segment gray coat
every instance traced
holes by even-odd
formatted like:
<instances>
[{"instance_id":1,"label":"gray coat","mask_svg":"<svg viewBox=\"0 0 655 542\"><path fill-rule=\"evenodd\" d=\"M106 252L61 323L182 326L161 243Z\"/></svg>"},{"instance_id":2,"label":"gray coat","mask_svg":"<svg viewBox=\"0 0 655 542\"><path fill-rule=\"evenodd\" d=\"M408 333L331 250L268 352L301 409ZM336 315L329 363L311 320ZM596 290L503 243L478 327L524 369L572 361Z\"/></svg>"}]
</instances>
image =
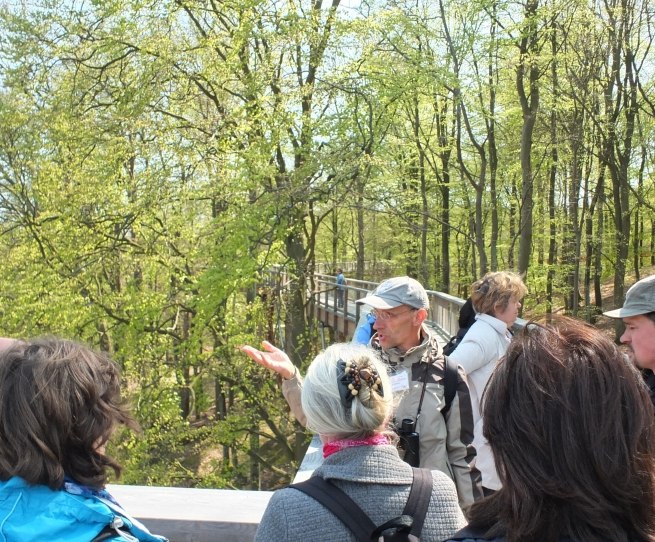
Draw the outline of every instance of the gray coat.
<instances>
[{"instance_id":1,"label":"gray coat","mask_svg":"<svg viewBox=\"0 0 655 542\"><path fill-rule=\"evenodd\" d=\"M395 447L390 445L377 445L346 448L329 456L313 474L333 481L337 486L348 494L369 516L375 524L379 525L401 514L408 497L412 478L412 468L401 460ZM275 491L264 514L255 538L255 542L321 542L354 541L352 534L335 516L316 501L300 491L290 488ZM440 471L433 471L433 493L421 537L421 541L441 541L453 535L456 531L465 526L466 522L459 506L455 487L451 479Z\"/></svg>"}]
</instances>

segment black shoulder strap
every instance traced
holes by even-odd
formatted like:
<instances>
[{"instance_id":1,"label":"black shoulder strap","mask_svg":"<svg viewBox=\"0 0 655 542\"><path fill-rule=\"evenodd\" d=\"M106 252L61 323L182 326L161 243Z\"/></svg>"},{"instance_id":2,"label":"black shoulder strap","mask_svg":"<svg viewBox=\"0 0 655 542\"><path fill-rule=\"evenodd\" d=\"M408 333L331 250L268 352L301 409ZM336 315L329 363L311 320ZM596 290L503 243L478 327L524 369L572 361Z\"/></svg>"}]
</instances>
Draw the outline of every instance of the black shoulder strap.
<instances>
[{"instance_id":1,"label":"black shoulder strap","mask_svg":"<svg viewBox=\"0 0 655 542\"><path fill-rule=\"evenodd\" d=\"M403 511L403 515L408 515L413 518L412 527L410 533L418 538L420 535L428 509L430 500L432 494L433 482L431 471L427 469L412 468L413 472L413 482L407 502Z\"/></svg>"},{"instance_id":2,"label":"black shoulder strap","mask_svg":"<svg viewBox=\"0 0 655 542\"><path fill-rule=\"evenodd\" d=\"M432 492L433 482L431 470L412 468L413 474L413 481L407 501L401 516L390 521L377 528L366 513L344 492L331 483L318 476L314 476L305 481L287 486L300 490L316 500L333 513L354 534L356 539L361 542L370 542L373 535L379 535L387 528L392 526L399 526L399 522L406 521L406 526L412 528L408 531L419 539L427 512Z\"/></svg>"},{"instance_id":3,"label":"black shoulder strap","mask_svg":"<svg viewBox=\"0 0 655 542\"><path fill-rule=\"evenodd\" d=\"M444 356L444 394L445 404L441 411L444 416L449 412L452 402L455 397L457 391L458 369L457 364L451 360L448 356Z\"/></svg>"},{"instance_id":4,"label":"black shoulder strap","mask_svg":"<svg viewBox=\"0 0 655 542\"><path fill-rule=\"evenodd\" d=\"M407 501L401 516L392 519L378 526L373 532L370 540L377 540L389 529L394 528L396 532L401 531L414 536L416 540L420 540L420 537L431 498L433 483L431 471L427 469L421 469L412 467L413 475L413 481Z\"/></svg>"},{"instance_id":5,"label":"black shoulder strap","mask_svg":"<svg viewBox=\"0 0 655 542\"><path fill-rule=\"evenodd\" d=\"M370 542L371 538L371 533L375 530L376 526L354 501L344 492L331 483L318 476L312 476L306 481L287 486L301 491L305 493L316 500L333 513L347 528L351 530L357 540L361 542Z\"/></svg>"}]
</instances>

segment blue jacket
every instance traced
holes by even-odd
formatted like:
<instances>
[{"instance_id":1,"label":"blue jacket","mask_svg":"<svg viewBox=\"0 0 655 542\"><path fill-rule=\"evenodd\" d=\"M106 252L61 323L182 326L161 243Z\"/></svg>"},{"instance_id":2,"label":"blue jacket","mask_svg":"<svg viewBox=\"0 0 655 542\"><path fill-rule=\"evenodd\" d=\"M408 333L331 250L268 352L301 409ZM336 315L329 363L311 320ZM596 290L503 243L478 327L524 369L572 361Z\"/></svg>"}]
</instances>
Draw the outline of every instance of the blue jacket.
<instances>
[{"instance_id":1,"label":"blue jacket","mask_svg":"<svg viewBox=\"0 0 655 542\"><path fill-rule=\"evenodd\" d=\"M30 542L34 541L63 542L90 542L104 529L111 526L110 533L103 541L112 542L124 541L161 542L166 538L153 535L141 524L132 518L119 507L103 499L73 494L63 490L52 490L46 486L40 485L31 486L21 478L14 477L6 481L0 483L0 542Z\"/></svg>"},{"instance_id":2,"label":"blue jacket","mask_svg":"<svg viewBox=\"0 0 655 542\"><path fill-rule=\"evenodd\" d=\"M376 318L370 311L361 316L355 331L353 335L352 342L356 344L368 345L374 333L373 327L372 327L375 322Z\"/></svg>"}]
</instances>

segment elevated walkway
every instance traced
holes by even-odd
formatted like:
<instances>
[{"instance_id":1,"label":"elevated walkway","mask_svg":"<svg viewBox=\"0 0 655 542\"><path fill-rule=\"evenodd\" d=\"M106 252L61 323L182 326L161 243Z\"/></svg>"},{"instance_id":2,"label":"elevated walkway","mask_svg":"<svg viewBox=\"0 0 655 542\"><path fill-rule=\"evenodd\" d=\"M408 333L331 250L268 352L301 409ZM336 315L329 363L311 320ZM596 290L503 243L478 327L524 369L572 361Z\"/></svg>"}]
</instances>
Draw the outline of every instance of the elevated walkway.
<instances>
[{"instance_id":1,"label":"elevated walkway","mask_svg":"<svg viewBox=\"0 0 655 542\"><path fill-rule=\"evenodd\" d=\"M153 532L167 536L173 542L251 542L273 491L251 491L111 485L108 489L130 513L145 523ZM335 276L316 273L315 278L316 291L312 293L312 303L315 316L325 326L331 327L341 335L341 340L349 340L362 313L362 305L355 305L355 300L361 298L377 287L378 283L349 279L345 289L343 306L338 308L335 286ZM437 330L444 341L457 332L459 310L465 300L436 291L428 291L430 302L428 323ZM321 443L316 435L311 442L294 481L301 481L309 477L314 469L322 462ZM522 327L525 321L519 320L516 327Z\"/></svg>"}]
</instances>

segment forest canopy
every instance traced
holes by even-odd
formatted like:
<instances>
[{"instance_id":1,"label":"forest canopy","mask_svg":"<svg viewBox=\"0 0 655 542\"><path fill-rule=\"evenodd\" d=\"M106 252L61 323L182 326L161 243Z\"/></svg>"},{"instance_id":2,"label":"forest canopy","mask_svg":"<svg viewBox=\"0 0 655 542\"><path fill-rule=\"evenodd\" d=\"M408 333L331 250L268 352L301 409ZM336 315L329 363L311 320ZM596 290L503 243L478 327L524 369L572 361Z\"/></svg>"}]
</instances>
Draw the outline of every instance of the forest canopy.
<instances>
[{"instance_id":1,"label":"forest canopy","mask_svg":"<svg viewBox=\"0 0 655 542\"><path fill-rule=\"evenodd\" d=\"M116 439L115 452L126 466L124 482L268 489L289 481L308 437L289 415L274 377L248 362L235 346L267 337L278 341L301 367L318 348L309 302L318 263L357 262L353 277L364 278L383 259L395 273L416 276L427 288L465 297L469 284L491 269L522 272L530 292L523 305L535 315L561 311L592 321L602 309L602 282L612 281L615 306L642 269L655 264L655 127L655 7L646 0L497 0L386 2L299 1L125 0L38 0L0 4L0 222L2 334L17 337L51 334L82 340L111 353L123 368L127 393L144 433ZM292 278L280 295L267 278L281 264Z\"/></svg>"}]
</instances>

